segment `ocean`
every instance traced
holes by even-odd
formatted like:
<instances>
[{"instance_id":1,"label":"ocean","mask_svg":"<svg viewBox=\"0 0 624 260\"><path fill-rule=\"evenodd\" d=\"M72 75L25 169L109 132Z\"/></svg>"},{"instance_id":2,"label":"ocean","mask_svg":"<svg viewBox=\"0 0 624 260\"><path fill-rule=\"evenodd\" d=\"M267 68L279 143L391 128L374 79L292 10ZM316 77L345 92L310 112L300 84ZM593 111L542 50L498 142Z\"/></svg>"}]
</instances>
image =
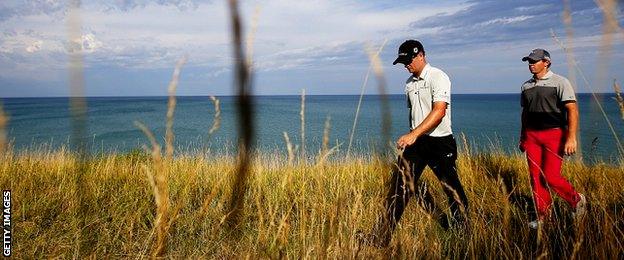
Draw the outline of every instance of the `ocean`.
<instances>
[{"instance_id":1,"label":"ocean","mask_svg":"<svg viewBox=\"0 0 624 260\"><path fill-rule=\"evenodd\" d=\"M149 141L134 124L135 120L141 122L152 130L160 142L164 143L167 97L88 97L87 139L92 153L126 152L140 148ZM462 142L461 135L465 136L473 151L486 152L493 149L509 153L517 152L520 123L519 94L458 94L452 96L451 106L453 131L458 143ZM10 118L7 129L8 138L16 151L46 147L56 148L69 143L71 132L71 118L68 98L1 98L3 106ZM221 105L221 126L214 134L207 134L213 123L215 109L209 97L203 96L177 97L174 123L175 145L178 152L190 152L208 148L213 153L234 154L238 134L236 108L236 97L228 96L218 97ZM348 149L350 132L352 128L359 96L354 95L314 96L305 96L305 153L317 153L321 146L326 118L330 120L330 147L337 146L338 153L345 153ZM254 96L255 147L262 151L287 152L283 133L286 132L293 145L301 145L301 123L300 118L301 96ZM599 161L614 162L619 159L616 140L591 94L578 94L580 114L580 137L583 159L592 162ZM371 153L379 147L382 130L381 96L369 95L363 97L351 151L357 153ZM388 95L387 99L390 110L391 124L388 129L393 141L408 130L408 112L404 95ZM597 94L599 99L619 138L624 139L624 123L613 94Z\"/></svg>"}]
</instances>

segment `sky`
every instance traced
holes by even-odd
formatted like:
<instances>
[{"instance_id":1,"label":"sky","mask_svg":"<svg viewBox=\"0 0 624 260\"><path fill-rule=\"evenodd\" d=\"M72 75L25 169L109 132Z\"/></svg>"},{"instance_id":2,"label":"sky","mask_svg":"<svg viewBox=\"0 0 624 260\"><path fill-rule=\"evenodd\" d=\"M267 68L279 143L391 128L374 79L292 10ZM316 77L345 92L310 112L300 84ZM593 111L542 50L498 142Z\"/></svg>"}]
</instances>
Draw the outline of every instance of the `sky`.
<instances>
[{"instance_id":1,"label":"sky","mask_svg":"<svg viewBox=\"0 0 624 260\"><path fill-rule=\"evenodd\" d=\"M468 1L402 1L312 0L307 1L266 0L262 1L240 1L245 36L251 35L253 74L252 93L258 95L299 95L303 89L310 95L360 94L370 62L366 50L379 48L386 41L380 55L388 94L403 93L405 80L409 75L402 65L392 66L399 44L408 39L419 39L424 45L429 63L445 71L451 77L453 93L518 93L521 84L531 76L521 58L535 48L543 48L550 51L553 61L552 70L565 76L569 75L565 52L551 37L551 29L573 52L573 57L589 84L584 83L577 71L577 92L610 92L613 78L624 81L624 31L613 32L610 45L603 45L603 12L593 0L571 0L572 38L567 39L564 21L564 1L504 0ZM79 8L80 36L71 39L68 32L69 0L3 0L0 4L0 97L41 97L69 95L69 54L80 54L84 59L85 92L87 96L167 96L167 88L177 61L186 56L188 61L182 68L177 95L235 95L232 74L233 65L229 13L226 0L84 0ZM624 3L620 1L615 9L618 25L624 24ZM377 81L373 77L364 88L366 94L378 94Z\"/></svg>"}]
</instances>

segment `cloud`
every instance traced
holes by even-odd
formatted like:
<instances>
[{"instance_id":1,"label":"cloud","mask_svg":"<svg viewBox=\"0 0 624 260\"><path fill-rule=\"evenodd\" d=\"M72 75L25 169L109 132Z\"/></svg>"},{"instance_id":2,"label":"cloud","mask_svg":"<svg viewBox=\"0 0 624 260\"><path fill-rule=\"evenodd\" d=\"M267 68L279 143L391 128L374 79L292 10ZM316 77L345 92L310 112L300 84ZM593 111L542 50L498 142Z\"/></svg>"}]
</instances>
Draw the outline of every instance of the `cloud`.
<instances>
[{"instance_id":1,"label":"cloud","mask_svg":"<svg viewBox=\"0 0 624 260\"><path fill-rule=\"evenodd\" d=\"M24 50L29 53L33 53L41 50L41 49L43 42L39 40L37 40L35 41Z\"/></svg>"},{"instance_id":2,"label":"cloud","mask_svg":"<svg viewBox=\"0 0 624 260\"><path fill-rule=\"evenodd\" d=\"M149 5L153 5L172 6L176 8L181 11L194 10L202 4L208 4L213 1L207 0L117 0L115 1L97 1L97 4L103 5L107 10L118 10L127 11L138 8L143 8Z\"/></svg>"},{"instance_id":3,"label":"cloud","mask_svg":"<svg viewBox=\"0 0 624 260\"><path fill-rule=\"evenodd\" d=\"M92 53L103 46L102 42L96 39L95 35L91 33L88 33L81 36L80 38L74 39L66 43L66 49L68 53L82 52L85 53Z\"/></svg>"},{"instance_id":4,"label":"cloud","mask_svg":"<svg viewBox=\"0 0 624 260\"><path fill-rule=\"evenodd\" d=\"M514 23L521 22L534 17L535 16L529 15L524 15L520 16L511 17L503 18L498 18L484 22L483 22L478 25L486 26L494 24L502 24L502 25Z\"/></svg>"}]
</instances>

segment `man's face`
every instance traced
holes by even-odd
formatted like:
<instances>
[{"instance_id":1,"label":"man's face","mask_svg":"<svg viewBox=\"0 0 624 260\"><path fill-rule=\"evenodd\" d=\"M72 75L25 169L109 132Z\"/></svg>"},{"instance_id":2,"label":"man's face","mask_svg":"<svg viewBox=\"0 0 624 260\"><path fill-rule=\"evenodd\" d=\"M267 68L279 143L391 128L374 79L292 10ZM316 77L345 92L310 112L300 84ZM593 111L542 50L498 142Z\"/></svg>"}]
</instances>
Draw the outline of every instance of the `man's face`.
<instances>
[{"instance_id":1,"label":"man's face","mask_svg":"<svg viewBox=\"0 0 624 260\"><path fill-rule=\"evenodd\" d=\"M538 60L536 61L532 60L528 60L529 65L529 69L532 74L538 74L546 69L549 62L550 61L544 60Z\"/></svg>"},{"instance_id":2,"label":"man's face","mask_svg":"<svg viewBox=\"0 0 624 260\"><path fill-rule=\"evenodd\" d=\"M411 73L413 74L417 74L421 72L425 65L424 56L421 54L419 54L413 58L410 64L404 64L406 69Z\"/></svg>"}]
</instances>

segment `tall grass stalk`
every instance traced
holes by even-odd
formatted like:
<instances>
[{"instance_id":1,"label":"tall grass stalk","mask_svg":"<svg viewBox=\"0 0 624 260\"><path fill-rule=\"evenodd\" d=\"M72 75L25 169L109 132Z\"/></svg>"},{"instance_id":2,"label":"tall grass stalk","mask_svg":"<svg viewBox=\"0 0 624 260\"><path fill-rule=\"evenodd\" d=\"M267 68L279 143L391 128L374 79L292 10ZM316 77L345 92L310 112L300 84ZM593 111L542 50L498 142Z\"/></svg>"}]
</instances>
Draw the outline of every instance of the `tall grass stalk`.
<instances>
[{"instance_id":1,"label":"tall grass stalk","mask_svg":"<svg viewBox=\"0 0 624 260\"><path fill-rule=\"evenodd\" d=\"M614 79L614 83L613 85L614 91L616 95L614 98L618 105L621 115L622 120L624 120L624 97L622 97L621 93L622 91L620 85L618 84L616 79Z\"/></svg>"},{"instance_id":2,"label":"tall grass stalk","mask_svg":"<svg viewBox=\"0 0 624 260\"><path fill-rule=\"evenodd\" d=\"M593 87L589 82L575 59L573 59L573 64L579 74L588 88L590 89L593 98L601 112L616 142L616 146L620 155L620 157L624 157L624 149L617 133L614 128L603 107L599 99L596 94L596 90ZM558 43L560 47L566 51L567 47L562 43L551 28L551 35L557 44Z\"/></svg>"},{"instance_id":3,"label":"tall grass stalk","mask_svg":"<svg viewBox=\"0 0 624 260\"><path fill-rule=\"evenodd\" d=\"M575 69L573 64L574 58L574 48L573 44L574 32L572 22L572 18L571 5L570 0L563 0L564 8L562 17L565 28L566 34L566 47L565 52L567 61L568 71L568 79L570 80L571 84L575 90L577 89L576 78L576 74Z\"/></svg>"},{"instance_id":4,"label":"tall grass stalk","mask_svg":"<svg viewBox=\"0 0 624 260\"><path fill-rule=\"evenodd\" d=\"M329 115L326 119L324 126L323 136L322 141L321 148L318 155L317 165L322 165L327 161L328 157L337 151L341 144L337 144L337 145L331 148L329 148L329 140L331 125L330 117Z\"/></svg>"},{"instance_id":5,"label":"tall grass stalk","mask_svg":"<svg viewBox=\"0 0 624 260\"><path fill-rule=\"evenodd\" d=\"M392 117L389 104L388 99L386 92L386 84L385 77L383 71L383 67L381 61L379 57L379 53L374 52L371 47L367 47L366 50L375 75L377 79L378 85L378 91L381 98L381 143L380 147L381 151L391 148L389 144L391 141L391 135ZM385 40L381 47L383 47L387 40Z\"/></svg>"},{"instance_id":6,"label":"tall grass stalk","mask_svg":"<svg viewBox=\"0 0 624 260\"><path fill-rule=\"evenodd\" d=\"M329 116L327 116L325 121L323 133L321 150L320 150L319 154L321 154L321 155L327 152L328 150L329 139L331 127L331 117Z\"/></svg>"},{"instance_id":7,"label":"tall grass stalk","mask_svg":"<svg viewBox=\"0 0 624 260\"><path fill-rule=\"evenodd\" d=\"M211 135L219 129L221 125L221 116L220 101L214 96L210 96L211 101L212 101L214 106L215 112L213 120L213 123L208 133L210 135Z\"/></svg>"},{"instance_id":8,"label":"tall grass stalk","mask_svg":"<svg viewBox=\"0 0 624 260\"><path fill-rule=\"evenodd\" d=\"M304 163L306 161L305 136L305 89L302 89L301 99L300 118L300 122L301 126L300 130L301 140L300 151L301 155L301 159Z\"/></svg>"},{"instance_id":9,"label":"tall grass stalk","mask_svg":"<svg viewBox=\"0 0 624 260\"><path fill-rule=\"evenodd\" d=\"M151 146L151 150L146 147L146 150L150 152L153 165L152 169L145 164L142 165L142 169L146 174L153 193L155 204L156 202L156 218L154 228L157 238L152 251L152 256L157 257L161 257L165 255L167 248L167 237L168 235L170 215L169 184L166 167L161 154L161 146L156 140L153 134L144 124L135 121L135 125L143 132L150 142ZM150 244L151 237L146 240L146 245ZM172 163L168 159L167 164Z\"/></svg>"},{"instance_id":10,"label":"tall grass stalk","mask_svg":"<svg viewBox=\"0 0 624 260\"><path fill-rule=\"evenodd\" d=\"M295 155L294 156L294 151L292 143L291 143L288 135L287 132L283 132L283 137L284 137L287 150L288 160L288 165L292 165Z\"/></svg>"},{"instance_id":11,"label":"tall grass stalk","mask_svg":"<svg viewBox=\"0 0 624 260\"><path fill-rule=\"evenodd\" d=\"M238 154L236 170L234 175L231 194L226 213L226 220L231 230L235 230L239 224L244 206L244 197L247 191L249 172L251 167L252 155L252 142L255 129L254 128L253 120L254 116L253 111L252 100L250 95L251 89L251 83L249 70L242 45L242 31L241 20L238 8L238 1L234 0L228 0L229 5L232 39L232 45L234 54L235 66L235 86L237 90L238 105L237 103L239 123L238 125L239 135Z\"/></svg>"},{"instance_id":12,"label":"tall grass stalk","mask_svg":"<svg viewBox=\"0 0 624 260\"><path fill-rule=\"evenodd\" d=\"M80 14L80 0L70 0L68 4L67 31L68 41L71 47L69 54L68 73L69 71L69 81L71 125L72 130L70 139L72 147L79 156L75 162L73 169L73 188L72 192L75 203L73 206L74 226L75 245L73 254L73 258L80 258L84 256L84 252L91 242L87 240L89 229L86 225L85 218L87 207L84 196L86 192L85 187L85 181L87 153L87 104L84 87L85 84L84 75L83 47L81 43L82 32L81 31L82 24Z\"/></svg>"},{"instance_id":13,"label":"tall grass stalk","mask_svg":"<svg viewBox=\"0 0 624 260\"><path fill-rule=\"evenodd\" d=\"M84 76L84 67L83 46L79 43L82 36L81 27L82 25L80 15L80 0L72 0L68 2L68 17L67 21L68 39L72 47L69 53L69 59L68 68L69 74L70 106L72 130L71 137L73 148L81 154L86 153L86 119L87 105L84 87L85 83Z\"/></svg>"},{"instance_id":14,"label":"tall grass stalk","mask_svg":"<svg viewBox=\"0 0 624 260\"><path fill-rule=\"evenodd\" d=\"M247 35L246 44L247 60L246 60L250 75L253 71L253 45L255 38L255 34L257 30L259 17L261 8L259 7L261 6L256 6L252 20L250 26L251 29Z\"/></svg>"},{"instance_id":15,"label":"tall grass stalk","mask_svg":"<svg viewBox=\"0 0 624 260\"><path fill-rule=\"evenodd\" d=\"M593 0L599 8L600 8L604 15L603 20L603 33L609 33L622 32L622 29L619 24L617 11L618 1L614 0Z\"/></svg>"},{"instance_id":16,"label":"tall grass stalk","mask_svg":"<svg viewBox=\"0 0 624 260\"><path fill-rule=\"evenodd\" d=\"M168 86L168 102L166 118L166 131L165 135L166 153L166 159L171 160L173 156L174 150L174 133L173 129L174 119L174 115L176 104L176 90L178 85L180 73L182 67L186 61L186 56L178 61L174 69L173 75L171 80Z\"/></svg>"},{"instance_id":17,"label":"tall grass stalk","mask_svg":"<svg viewBox=\"0 0 624 260\"><path fill-rule=\"evenodd\" d=\"M361 87L361 92L359 98L358 103L354 117L354 120L353 125L350 132L349 138L349 142L347 150L346 156L349 157L351 149L355 131L359 115L360 108L362 103L364 93L367 85L371 70L372 70L372 62L368 67L364 80L364 81ZM379 55L383 49L387 41L386 39L383 44L380 46L375 55Z\"/></svg>"},{"instance_id":18,"label":"tall grass stalk","mask_svg":"<svg viewBox=\"0 0 624 260\"><path fill-rule=\"evenodd\" d=\"M574 59L573 36L572 16L570 0L563 0L564 5L562 18L565 27L566 35L566 48L564 52L566 56L568 71L568 79L576 93L578 88L577 89L576 72L573 63ZM582 160L583 156L581 133L581 129L578 129L576 136L578 147L577 151L573 158L575 158L578 160Z\"/></svg>"},{"instance_id":19,"label":"tall grass stalk","mask_svg":"<svg viewBox=\"0 0 624 260\"><path fill-rule=\"evenodd\" d=\"M610 61L614 38L617 34L617 32L621 32L618 22L617 8L617 4L616 0L593 0L603 13L602 34L598 57L600 61L596 65L596 85L601 88L606 88L608 68Z\"/></svg>"}]
</instances>

